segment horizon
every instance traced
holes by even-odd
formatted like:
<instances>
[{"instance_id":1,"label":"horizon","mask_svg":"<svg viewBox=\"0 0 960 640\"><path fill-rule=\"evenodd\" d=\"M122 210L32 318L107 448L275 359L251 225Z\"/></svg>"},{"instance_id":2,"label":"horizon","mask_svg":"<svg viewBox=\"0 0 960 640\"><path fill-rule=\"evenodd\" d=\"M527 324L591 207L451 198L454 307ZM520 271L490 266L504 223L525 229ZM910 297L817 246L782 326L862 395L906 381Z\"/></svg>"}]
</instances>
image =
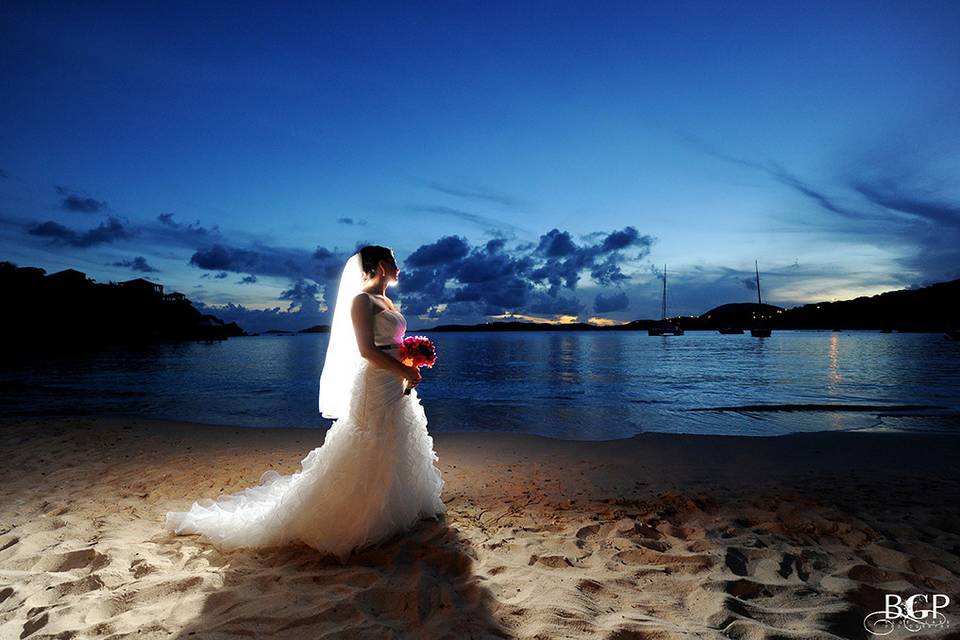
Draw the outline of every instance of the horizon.
<instances>
[{"instance_id":1,"label":"horizon","mask_svg":"<svg viewBox=\"0 0 960 640\"><path fill-rule=\"evenodd\" d=\"M520 314L491 316L482 322L472 323L454 322L410 329L410 331L428 331L447 326L480 326L484 324L528 324L561 325L584 324L596 327L613 327L634 323L657 322L658 318L646 317L639 317L621 321L613 321L592 317L585 320L580 320L573 316L566 316L558 319L542 318ZM905 288L883 291L876 294L841 300L820 300L790 307L782 307L764 302L763 305L773 307L785 311L807 305L813 305L848 302L862 298L876 297L895 292L917 290L914 286ZM125 280L101 282L94 279L85 273L73 268L68 268L57 272L46 272L43 276L51 276L64 271L79 271L96 285L115 285L137 280L141 280L163 286L165 295L183 292L169 291L163 282L155 282L148 277L139 276ZM329 323L319 323L304 327L268 327L248 333L255 334L274 332L302 333L321 327L329 327ZM696 314L668 315L668 319L698 319L724 306L745 304L750 305L758 304L753 302L725 302ZM953 283L958 279L928 284L920 288ZM32 265L13 265L18 268L38 268ZM196 307L196 303L187 296L187 300ZM689 330L700 330L690 326ZM235 322L233 319L225 322ZM247 329L239 325L241 329Z\"/></svg>"},{"instance_id":2,"label":"horizon","mask_svg":"<svg viewBox=\"0 0 960 640\"><path fill-rule=\"evenodd\" d=\"M867 13L854 3L812 3L801 6L558 4L546 7L460 4L315 6L305 3L279 13L248 4L170 7L162 13L120 3L81 7L9 3L0 9L0 76L8 89L0 113L8 138L0 154L0 259L53 272L72 267L99 281L153 278L193 300L198 309L253 332L327 324L326 288L335 287L344 260L362 243L393 246L402 272L392 294L412 324L477 324L509 316L540 322L619 322L659 316L661 267L668 265L668 316L680 316L755 297L752 261L759 260L764 302L783 307L847 299L960 278L960 116L954 106L960 98L960 4L876 2Z\"/></svg>"}]
</instances>

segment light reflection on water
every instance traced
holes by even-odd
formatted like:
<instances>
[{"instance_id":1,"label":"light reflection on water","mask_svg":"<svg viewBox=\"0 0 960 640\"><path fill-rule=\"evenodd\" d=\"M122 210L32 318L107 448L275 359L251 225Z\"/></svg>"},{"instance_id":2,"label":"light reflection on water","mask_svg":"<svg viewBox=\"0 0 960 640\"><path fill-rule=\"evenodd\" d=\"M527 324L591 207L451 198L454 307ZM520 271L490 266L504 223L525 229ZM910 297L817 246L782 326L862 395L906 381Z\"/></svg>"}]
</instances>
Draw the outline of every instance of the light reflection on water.
<instances>
[{"instance_id":1,"label":"light reflection on water","mask_svg":"<svg viewBox=\"0 0 960 640\"><path fill-rule=\"evenodd\" d=\"M541 332L533 333L433 333L440 358L435 368L426 370L419 391L433 431L514 431L577 439L614 439L646 431L761 435L826 429L845 430L896 425L896 429L953 429L960 413L960 346L934 334L884 334L869 332L777 332L769 339L701 332L675 337L650 337L641 332ZM66 414L124 414L246 426L329 426L317 413L317 387L327 335L241 337L217 344L190 343L161 345L60 358L36 358L7 363L0 371L0 397L7 415ZM817 411L689 411L714 407L737 407L762 404L933 405L944 409L920 412L924 417L878 421L877 412Z\"/></svg>"}]
</instances>

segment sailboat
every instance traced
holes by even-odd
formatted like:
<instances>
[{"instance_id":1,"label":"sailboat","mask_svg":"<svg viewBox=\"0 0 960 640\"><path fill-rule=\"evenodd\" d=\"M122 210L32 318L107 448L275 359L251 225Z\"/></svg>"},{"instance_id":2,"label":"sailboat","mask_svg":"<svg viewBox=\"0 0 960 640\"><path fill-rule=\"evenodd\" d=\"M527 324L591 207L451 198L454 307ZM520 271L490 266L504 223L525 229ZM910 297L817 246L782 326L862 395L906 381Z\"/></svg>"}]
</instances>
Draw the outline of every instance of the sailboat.
<instances>
[{"instance_id":1,"label":"sailboat","mask_svg":"<svg viewBox=\"0 0 960 640\"><path fill-rule=\"evenodd\" d=\"M762 314L762 303L760 283L758 265L758 263L755 259L756 282L758 297L758 310L754 315L754 319L750 334L754 337L770 337L772 332L771 325L769 319L764 318ZM758 319L757 314L761 314Z\"/></svg>"},{"instance_id":2,"label":"sailboat","mask_svg":"<svg viewBox=\"0 0 960 640\"><path fill-rule=\"evenodd\" d=\"M662 318L648 329L648 335L655 336L684 335L684 331L679 325L679 323L671 322L667 320L666 311L666 282L667 270L665 264L664 268L662 302Z\"/></svg>"}]
</instances>

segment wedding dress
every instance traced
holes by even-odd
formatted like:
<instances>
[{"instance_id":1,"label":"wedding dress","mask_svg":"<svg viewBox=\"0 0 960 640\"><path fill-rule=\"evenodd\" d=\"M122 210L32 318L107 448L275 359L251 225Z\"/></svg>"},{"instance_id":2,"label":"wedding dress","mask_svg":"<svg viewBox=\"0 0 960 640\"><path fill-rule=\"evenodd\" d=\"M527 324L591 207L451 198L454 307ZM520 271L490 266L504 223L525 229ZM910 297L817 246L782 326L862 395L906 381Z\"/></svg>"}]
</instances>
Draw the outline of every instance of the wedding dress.
<instances>
[{"instance_id":1,"label":"wedding dress","mask_svg":"<svg viewBox=\"0 0 960 640\"><path fill-rule=\"evenodd\" d=\"M178 534L200 534L201 538L224 550L246 547L280 546L299 541L344 560L355 550L374 545L408 529L423 517L438 517L446 510L440 496L443 483L424 411L415 388L404 396L404 380L395 373L372 365L367 359L360 359L346 384L339 380L347 394L342 413L327 432L323 445L311 451L301 462L302 470L285 476L271 470L264 473L258 485L213 501L195 502L189 511L166 513L166 528ZM401 312L384 308L373 315L374 340L377 345L395 345L386 352L397 358L407 324Z\"/></svg>"}]
</instances>

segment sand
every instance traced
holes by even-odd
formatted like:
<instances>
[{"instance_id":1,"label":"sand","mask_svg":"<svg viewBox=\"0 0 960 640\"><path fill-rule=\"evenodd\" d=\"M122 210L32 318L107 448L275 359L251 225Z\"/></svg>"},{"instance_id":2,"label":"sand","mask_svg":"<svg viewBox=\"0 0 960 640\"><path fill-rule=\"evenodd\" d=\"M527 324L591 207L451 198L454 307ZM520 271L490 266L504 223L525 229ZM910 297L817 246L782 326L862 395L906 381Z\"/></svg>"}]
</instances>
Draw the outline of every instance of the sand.
<instances>
[{"instance_id":1,"label":"sand","mask_svg":"<svg viewBox=\"0 0 960 640\"><path fill-rule=\"evenodd\" d=\"M580 638L641 639L682 638L862 638L864 615L883 606L883 594L943 593L960 600L960 438L942 434L824 433L762 438L647 434L627 440L587 443L511 434L436 434L448 513L442 522L424 521L407 533L340 563L305 546L222 553L191 536L173 536L162 530L165 511L187 508L194 500L248 487L268 468L289 474L323 438L322 431L246 429L140 419L75 417L0 420L3 496L0 511L0 638ZM960 610L952 604L945 612L953 627L925 631L914 638L960 637Z\"/></svg>"}]
</instances>

